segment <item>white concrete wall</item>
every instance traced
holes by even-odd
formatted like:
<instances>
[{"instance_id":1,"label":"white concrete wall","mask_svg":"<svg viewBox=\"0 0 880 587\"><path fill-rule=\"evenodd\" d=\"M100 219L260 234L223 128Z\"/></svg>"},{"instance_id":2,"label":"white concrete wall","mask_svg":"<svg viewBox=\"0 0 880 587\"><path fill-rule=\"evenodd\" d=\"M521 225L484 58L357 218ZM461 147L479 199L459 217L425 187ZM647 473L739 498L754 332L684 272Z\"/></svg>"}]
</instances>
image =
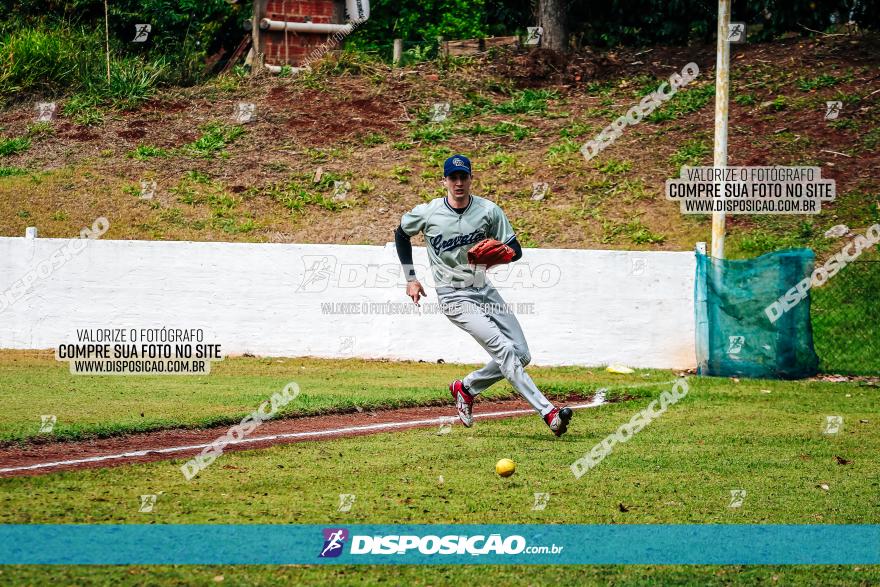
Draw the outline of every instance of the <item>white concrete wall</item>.
<instances>
[{"instance_id":1,"label":"white concrete wall","mask_svg":"<svg viewBox=\"0 0 880 587\"><path fill-rule=\"evenodd\" d=\"M393 245L369 246L0 238L0 296L6 291L7 301L0 300L0 348L41 349L76 340L77 328L203 328L209 342L221 343L225 354L249 353L276 356L359 357L478 363L488 360L483 348L439 313L416 315L330 315L322 313L321 302L395 302L406 308L408 301ZM534 314L519 314L535 365L595 365L617 362L640 367L687 368L695 365L693 304L694 256L692 252L639 252L561 249L526 249L524 258L505 269L490 271L490 277L508 303L533 303ZM71 243L84 250L46 276L53 252ZM415 261L432 303L438 301L428 278L426 250L415 248ZM40 273L22 298L16 282L38 269ZM304 285L304 280L316 261L326 269ZM550 277L528 288L529 275Z\"/></svg>"}]
</instances>

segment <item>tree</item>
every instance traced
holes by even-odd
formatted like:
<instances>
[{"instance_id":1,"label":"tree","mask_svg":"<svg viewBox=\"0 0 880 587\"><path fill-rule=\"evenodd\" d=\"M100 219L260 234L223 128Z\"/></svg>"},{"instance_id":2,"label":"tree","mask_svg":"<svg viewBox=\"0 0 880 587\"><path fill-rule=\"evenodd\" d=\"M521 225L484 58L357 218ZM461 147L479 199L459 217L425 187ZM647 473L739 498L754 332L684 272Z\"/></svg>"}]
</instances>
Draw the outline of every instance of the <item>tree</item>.
<instances>
[{"instance_id":1,"label":"tree","mask_svg":"<svg viewBox=\"0 0 880 587\"><path fill-rule=\"evenodd\" d=\"M539 0L537 20L539 26L543 28L543 36L541 42L542 47L564 52L568 49L567 10L567 3L563 0Z\"/></svg>"}]
</instances>

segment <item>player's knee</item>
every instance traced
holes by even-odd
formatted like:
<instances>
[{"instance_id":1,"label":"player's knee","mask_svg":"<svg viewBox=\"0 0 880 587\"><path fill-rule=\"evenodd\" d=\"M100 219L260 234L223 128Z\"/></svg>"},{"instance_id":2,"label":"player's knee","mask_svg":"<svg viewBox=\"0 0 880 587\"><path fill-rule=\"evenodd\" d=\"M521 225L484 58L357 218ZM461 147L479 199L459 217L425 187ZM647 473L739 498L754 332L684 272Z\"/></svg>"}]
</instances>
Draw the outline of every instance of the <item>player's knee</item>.
<instances>
[{"instance_id":1,"label":"player's knee","mask_svg":"<svg viewBox=\"0 0 880 587\"><path fill-rule=\"evenodd\" d=\"M504 344L502 356L501 357L501 370L506 379L510 379L514 377L517 371L522 369L526 364L523 360L520 351L513 343L508 342Z\"/></svg>"},{"instance_id":2,"label":"player's knee","mask_svg":"<svg viewBox=\"0 0 880 587\"><path fill-rule=\"evenodd\" d=\"M513 343L505 337L501 335L496 335L486 341L486 347L491 353L499 358L499 360L505 360L509 357L514 357L518 356L517 349Z\"/></svg>"},{"instance_id":3,"label":"player's knee","mask_svg":"<svg viewBox=\"0 0 880 587\"><path fill-rule=\"evenodd\" d=\"M504 342L502 346L503 346L503 353L507 356L518 358L519 354L518 350L514 344L510 342Z\"/></svg>"},{"instance_id":4,"label":"player's knee","mask_svg":"<svg viewBox=\"0 0 880 587\"><path fill-rule=\"evenodd\" d=\"M531 357L528 348L519 347L517 350L517 355L522 365L525 366L529 364L531 360Z\"/></svg>"},{"instance_id":5,"label":"player's knee","mask_svg":"<svg viewBox=\"0 0 880 587\"><path fill-rule=\"evenodd\" d=\"M504 336L497 334L485 340L485 348L491 353L495 355L500 355L508 351L509 343Z\"/></svg>"}]
</instances>

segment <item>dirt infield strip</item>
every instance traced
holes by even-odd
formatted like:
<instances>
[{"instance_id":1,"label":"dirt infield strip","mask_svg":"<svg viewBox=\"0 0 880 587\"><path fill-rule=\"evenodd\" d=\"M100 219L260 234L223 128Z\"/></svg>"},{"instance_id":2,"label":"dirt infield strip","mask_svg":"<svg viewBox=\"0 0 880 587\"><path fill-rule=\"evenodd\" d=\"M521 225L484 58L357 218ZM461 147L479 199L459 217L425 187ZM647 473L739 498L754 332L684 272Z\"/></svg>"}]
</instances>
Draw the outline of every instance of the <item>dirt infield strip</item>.
<instances>
[{"instance_id":1,"label":"dirt infield strip","mask_svg":"<svg viewBox=\"0 0 880 587\"><path fill-rule=\"evenodd\" d=\"M0 448L0 477L36 475L73 469L96 468L190 457L199 453L216 439L225 435L230 426L192 430L175 429L85 441L57 442ZM284 419L266 422L248 437L228 443L223 451L247 450L310 440L329 439L425 427L440 426L445 423L459 425L454 406L432 406ZM475 419L495 419L535 414L524 400L480 402L475 405ZM579 402L569 406L575 409L595 407L605 403L604 393L600 392L591 398L571 398Z\"/></svg>"}]
</instances>

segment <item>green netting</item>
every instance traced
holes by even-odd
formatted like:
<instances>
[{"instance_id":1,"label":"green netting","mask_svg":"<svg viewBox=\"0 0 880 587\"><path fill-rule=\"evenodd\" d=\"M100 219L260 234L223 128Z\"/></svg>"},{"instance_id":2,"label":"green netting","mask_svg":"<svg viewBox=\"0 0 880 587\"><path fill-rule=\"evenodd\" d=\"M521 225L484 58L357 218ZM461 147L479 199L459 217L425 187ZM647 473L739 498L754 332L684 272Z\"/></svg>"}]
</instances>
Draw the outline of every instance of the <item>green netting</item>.
<instances>
[{"instance_id":1,"label":"green netting","mask_svg":"<svg viewBox=\"0 0 880 587\"><path fill-rule=\"evenodd\" d=\"M697 252L695 297L697 368L700 375L793 379L812 376L817 372L818 359L813 346L809 293L797 304L772 322L765 309L812 273L815 257L810 249L791 249L767 254L754 259L742 260L717 259Z\"/></svg>"}]
</instances>

